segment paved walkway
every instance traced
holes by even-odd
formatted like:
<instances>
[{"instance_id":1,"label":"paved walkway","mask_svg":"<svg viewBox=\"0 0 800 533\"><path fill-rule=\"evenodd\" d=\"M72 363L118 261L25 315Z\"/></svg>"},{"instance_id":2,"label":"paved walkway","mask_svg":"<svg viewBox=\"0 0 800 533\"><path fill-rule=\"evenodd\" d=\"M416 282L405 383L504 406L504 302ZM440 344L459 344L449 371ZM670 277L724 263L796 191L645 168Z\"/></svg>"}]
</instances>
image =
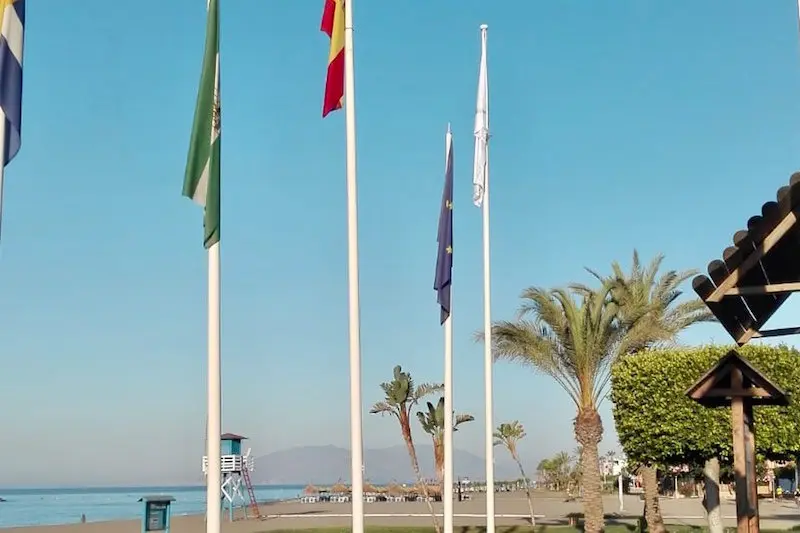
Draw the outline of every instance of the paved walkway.
<instances>
[{"instance_id":1,"label":"paved walkway","mask_svg":"<svg viewBox=\"0 0 800 533\"><path fill-rule=\"evenodd\" d=\"M303 504L289 502L262 505L261 512L267 516L265 520L241 520L224 524L223 533L253 533L271 530L325 527L347 527L351 524L350 505L329 503ZM365 504L366 523L372 525L427 526L432 523L425 503L382 503ZM4 533L141 533L140 521L121 521L3 530ZM762 529L788 529L800 525L800 510L792 500L775 501L761 500L760 505ZM568 515L582 512L579 501L566 501L563 497L538 495L535 499L535 510L538 524L566 524ZM700 499L661 499L662 512L668 524L704 525L706 520ZM528 522L528 505L523 493L500 493L496 500L496 525L525 526ZM604 497L604 507L609 523L635 524L641 515L643 502L638 496L625 496L624 510L620 513L618 499L611 495ZM485 525L485 498L478 494L472 501L455 502L455 525ZM205 529L203 516L182 516L173 518L172 533L202 533ZM735 527L735 503L726 499L721 506L726 527ZM439 502L433 506L440 515L442 510Z\"/></svg>"}]
</instances>

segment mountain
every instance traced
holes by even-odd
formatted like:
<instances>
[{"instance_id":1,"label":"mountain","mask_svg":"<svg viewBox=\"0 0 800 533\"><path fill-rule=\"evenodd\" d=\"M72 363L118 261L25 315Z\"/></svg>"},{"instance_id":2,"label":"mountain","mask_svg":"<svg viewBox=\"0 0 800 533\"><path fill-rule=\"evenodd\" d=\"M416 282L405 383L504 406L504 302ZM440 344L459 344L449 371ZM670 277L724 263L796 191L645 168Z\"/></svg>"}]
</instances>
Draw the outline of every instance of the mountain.
<instances>
[{"instance_id":1,"label":"mountain","mask_svg":"<svg viewBox=\"0 0 800 533\"><path fill-rule=\"evenodd\" d=\"M257 458L255 462L254 482L261 484L330 484L342 479L345 483L350 481L350 455L349 450L330 445L297 447L276 452ZM385 483L391 481L408 482L414 479L406 447L400 444L394 447L378 449L364 449L364 459L366 476L372 483ZM484 459L469 452L456 449L454 455L455 477L466 477L476 480L485 480L485 466ZM417 451L421 468L424 476L430 478L434 477L433 459L433 448L429 445L417 445ZM518 469L511 461L495 457L495 476L497 480L519 478ZM497 449L498 455L502 454L502 450Z\"/></svg>"}]
</instances>

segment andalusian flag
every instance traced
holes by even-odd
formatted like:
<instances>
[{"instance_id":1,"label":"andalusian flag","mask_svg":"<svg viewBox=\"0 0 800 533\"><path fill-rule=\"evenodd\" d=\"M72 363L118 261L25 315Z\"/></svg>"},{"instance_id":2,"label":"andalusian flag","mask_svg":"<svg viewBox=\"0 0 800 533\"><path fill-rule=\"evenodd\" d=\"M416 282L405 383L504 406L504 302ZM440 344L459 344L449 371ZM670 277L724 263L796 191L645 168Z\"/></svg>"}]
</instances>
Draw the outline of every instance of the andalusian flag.
<instances>
[{"instance_id":1,"label":"andalusian flag","mask_svg":"<svg viewBox=\"0 0 800 533\"><path fill-rule=\"evenodd\" d=\"M183 195L204 207L204 246L208 249L220 240L220 131L221 133L219 86L219 13L218 0L209 0L208 7L205 47L202 69L195 112L183 189Z\"/></svg>"},{"instance_id":2,"label":"andalusian flag","mask_svg":"<svg viewBox=\"0 0 800 533\"><path fill-rule=\"evenodd\" d=\"M345 23L344 0L326 0L320 30L327 34L330 39L330 47L323 107L323 118L333 111L341 109L344 92L344 72L345 68L344 57L344 37Z\"/></svg>"}]
</instances>

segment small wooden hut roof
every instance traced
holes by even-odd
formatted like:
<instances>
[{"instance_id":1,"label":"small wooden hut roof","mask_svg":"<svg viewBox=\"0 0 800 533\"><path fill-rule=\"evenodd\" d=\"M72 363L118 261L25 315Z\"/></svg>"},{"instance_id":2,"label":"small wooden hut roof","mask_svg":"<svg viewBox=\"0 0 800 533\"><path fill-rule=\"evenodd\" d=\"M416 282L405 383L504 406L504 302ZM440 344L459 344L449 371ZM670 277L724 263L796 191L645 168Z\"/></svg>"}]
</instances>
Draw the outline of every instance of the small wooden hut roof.
<instances>
[{"instance_id":1,"label":"small wooden hut roof","mask_svg":"<svg viewBox=\"0 0 800 533\"><path fill-rule=\"evenodd\" d=\"M731 400L734 396L745 397L754 405L789 405L788 397L786 393L736 352L736 351L732 350L724 357L687 390L686 394L692 399L705 406L710 407L726 406L731 404ZM734 368L742 372L742 390L734 390L732 385L731 374Z\"/></svg>"},{"instance_id":2,"label":"small wooden hut roof","mask_svg":"<svg viewBox=\"0 0 800 533\"><path fill-rule=\"evenodd\" d=\"M787 299L791 293L800 291L800 199L800 173L795 173L791 177L788 185L777 190L776 201L768 201L762 205L761 213L753 216L746 222L747 229L736 232L732 239L732 245L723 250L721 258L712 260L708 265L707 274L696 276L693 280L693 288L726 330L740 346L755 338L800 333L800 327L761 330L765 324Z\"/></svg>"}]
</instances>

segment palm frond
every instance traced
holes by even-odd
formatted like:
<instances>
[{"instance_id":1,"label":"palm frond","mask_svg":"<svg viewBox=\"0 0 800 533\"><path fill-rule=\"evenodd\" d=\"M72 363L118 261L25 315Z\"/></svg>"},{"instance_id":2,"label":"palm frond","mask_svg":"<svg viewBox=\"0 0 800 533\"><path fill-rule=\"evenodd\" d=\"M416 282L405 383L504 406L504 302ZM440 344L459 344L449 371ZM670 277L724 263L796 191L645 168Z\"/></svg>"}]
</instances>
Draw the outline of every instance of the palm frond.
<instances>
[{"instance_id":1,"label":"palm frond","mask_svg":"<svg viewBox=\"0 0 800 533\"><path fill-rule=\"evenodd\" d=\"M415 387L413 397L411 399L415 404L422 399L431 395L441 393L444 389L444 385L435 383L423 383Z\"/></svg>"},{"instance_id":2,"label":"palm frond","mask_svg":"<svg viewBox=\"0 0 800 533\"><path fill-rule=\"evenodd\" d=\"M475 420L474 416L470 414L456 414L454 418L454 423L453 427L454 431L457 430L457 427L462 424L473 421Z\"/></svg>"},{"instance_id":3,"label":"palm frond","mask_svg":"<svg viewBox=\"0 0 800 533\"><path fill-rule=\"evenodd\" d=\"M388 402L382 401L383 402L378 402L373 405L370 410L370 414L377 414L384 415L388 414L392 415L397 416L397 407L389 404Z\"/></svg>"}]
</instances>

